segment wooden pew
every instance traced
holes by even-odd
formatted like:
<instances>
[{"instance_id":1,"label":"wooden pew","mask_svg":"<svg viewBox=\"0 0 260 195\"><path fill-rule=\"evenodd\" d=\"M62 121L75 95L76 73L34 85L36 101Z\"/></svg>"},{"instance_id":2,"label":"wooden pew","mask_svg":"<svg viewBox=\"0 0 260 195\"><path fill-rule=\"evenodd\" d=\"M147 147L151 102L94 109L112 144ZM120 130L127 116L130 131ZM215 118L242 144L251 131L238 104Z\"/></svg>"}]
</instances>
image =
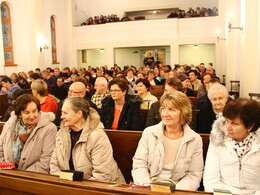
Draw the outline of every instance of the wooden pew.
<instances>
[{"instance_id":1,"label":"wooden pew","mask_svg":"<svg viewBox=\"0 0 260 195\"><path fill-rule=\"evenodd\" d=\"M204 163L206 159L206 156L210 140L209 139L209 135L211 134L200 134L201 138L202 136L203 148L203 153Z\"/></svg>"},{"instance_id":2,"label":"wooden pew","mask_svg":"<svg viewBox=\"0 0 260 195\"><path fill-rule=\"evenodd\" d=\"M151 88L150 93L151 91L152 96L153 95L159 99L161 99L159 98L163 95L164 91L164 85L152 85Z\"/></svg>"},{"instance_id":3,"label":"wooden pew","mask_svg":"<svg viewBox=\"0 0 260 195\"><path fill-rule=\"evenodd\" d=\"M44 195L49 194L70 194L74 195L79 194L98 195L105 194L122 194L126 195L137 194L158 194L167 195L172 193L165 193L153 192L148 188L134 188L130 187L126 184L114 185L114 183L102 182L91 180L84 180L80 182L74 181L61 180L57 176L26 171L18 170L0 170L0 194L17 194L21 195L34 194L40 194ZM176 190L175 194L189 195L202 194L200 195L213 194L210 193L194 191Z\"/></svg>"},{"instance_id":4,"label":"wooden pew","mask_svg":"<svg viewBox=\"0 0 260 195\"><path fill-rule=\"evenodd\" d=\"M50 94L51 93L53 89L56 85L48 85L48 93Z\"/></svg>"},{"instance_id":5,"label":"wooden pew","mask_svg":"<svg viewBox=\"0 0 260 195\"><path fill-rule=\"evenodd\" d=\"M8 95L6 94L0 94L0 116L3 116L5 114L8 104Z\"/></svg>"},{"instance_id":6,"label":"wooden pew","mask_svg":"<svg viewBox=\"0 0 260 195\"><path fill-rule=\"evenodd\" d=\"M132 180L133 182L131 174L132 166L132 159L134 155L138 145L138 143L141 137L142 133L141 131L134 131L114 130L105 130L107 134L113 148L113 154L114 158L116 161L124 176L127 183ZM203 144L203 154L204 160L205 160L209 142L209 134L200 134L202 138Z\"/></svg>"},{"instance_id":7,"label":"wooden pew","mask_svg":"<svg viewBox=\"0 0 260 195\"><path fill-rule=\"evenodd\" d=\"M138 143L141 137L142 133L142 131L134 131L114 130L105 130L111 143L113 150L113 156L122 172L127 183L128 183L133 180L131 175L132 165L132 159L134 155L138 145ZM205 161L206 157L206 156L209 143L209 134L199 134L202 138L203 144L203 155ZM3 122L0 122L0 134L1 134L4 124Z\"/></svg>"},{"instance_id":8,"label":"wooden pew","mask_svg":"<svg viewBox=\"0 0 260 195\"><path fill-rule=\"evenodd\" d=\"M5 123L4 122L0 122L0 136L3 129L3 127Z\"/></svg>"},{"instance_id":9,"label":"wooden pew","mask_svg":"<svg viewBox=\"0 0 260 195\"><path fill-rule=\"evenodd\" d=\"M135 131L115 130L105 130L107 134L113 148L113 155L118 165L124 176L127 183L129 183L129 181L133 181L131 174L132 166L132 159L134 155L140 139L142 134L142 131Z\"/></svg>"},{"instance_id":10,"label":"wooden pew","mask_svg":"<svg viewBox=\"0 0 260 195\"><path fill-rule=\"evenodd\" d=\"M196 97L188 97L190 100L193 108L196 104L197 100L197 98Z\"/></svg>"}]
</instances>

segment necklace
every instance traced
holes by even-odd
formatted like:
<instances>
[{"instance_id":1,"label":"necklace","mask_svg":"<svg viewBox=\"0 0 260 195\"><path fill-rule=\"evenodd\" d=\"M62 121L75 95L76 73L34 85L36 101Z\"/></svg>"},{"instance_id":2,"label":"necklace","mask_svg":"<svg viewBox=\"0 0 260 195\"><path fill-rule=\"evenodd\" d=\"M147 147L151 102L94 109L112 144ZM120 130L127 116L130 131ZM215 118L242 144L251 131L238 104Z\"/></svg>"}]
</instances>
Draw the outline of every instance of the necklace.
<instances>
[{"instance_id":1,"label":"necklace","mask_svg":"<svg viewBox=\"0 0 260 195\"><path fill-rule=\"evenodd\" d=\"M115 106L115 110L116 109L120 112L121 112L123 107L121 106Z\"/></svg>"},{"instance_id":2,"label":"necklace","mask_svg":"<svg viewBox=\"0 0 260 195\"><path fill-rule=\"evenodd\" d=\"M168 133L165 129L164 134L165 136L170 139L177 139L183 137L183 131L180 132L176 134L174 133Z\"/></svg>"}]
</instances>

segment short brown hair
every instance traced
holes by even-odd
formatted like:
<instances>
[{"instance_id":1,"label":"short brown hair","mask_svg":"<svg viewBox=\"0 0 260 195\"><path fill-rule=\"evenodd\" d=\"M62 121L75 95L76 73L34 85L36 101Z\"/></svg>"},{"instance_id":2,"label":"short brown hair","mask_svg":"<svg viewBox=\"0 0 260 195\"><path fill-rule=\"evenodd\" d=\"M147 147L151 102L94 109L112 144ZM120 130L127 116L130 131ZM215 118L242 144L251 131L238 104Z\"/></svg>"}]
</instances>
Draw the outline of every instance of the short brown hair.
<instances>
[{"instance_id":1,"label":"short brown hair","mask_svg":"<svg viewBox=\"0 0 260 195\"><path fill-rule=\"evenodd\" d=\"M108 87L110 91L111 86L114 85L118 85L119 88L123 91L129 92L128 91L129 88L127 80L125 78L119 77L117 77L113 79L108 83Z\"/></svg>"},{"instance_id":2,"label":"short brown hair","mask_svg":"<svg viewBox=\"0 0 260 195\"><path fill-rule=\"evenodd\" d=\"M183 84L182 83L178 78L172 77L174 78L170 78L166 81L165 86L167 84L168 85L172 87L173 87L179 91L182 91Z\"/></svg>"},{"instance_id":3,"label":"short brown hair","mask_svg":"<svg viewBox=\"0 0 260 195\"><path fill-rule=\"evenodd\" d=\"M189 123L190 121L191 123L192 115L192 108L190 99L183 93L179 91L172 91L164 94L160 99L160 114L161 112L161 106L163 105L164 101L170 101L175 108L180 110L181 114L181 124L184 125Z\"/></svg>"},{"instance_id":4,"label":"short brown hair","mask_svg":"<svg viewBox=\"0 0 260 195\"><path fill-rule=\"evenodd\" d=\"M251 132L253 132L257 130L260 126L260 104L258 103L254 100L250 99L241 98L228 102L223 111L223 116L228 119L233 119L240 118L240 119L246 128L249 128L253 126L253 127L251 130Z\"/></svg>"},{"instance_id":5,"label":"short brown hair","mask_svg":"<svg viewBox=\"0 0 260 195\"><path fill-rule=\"evenodd\" d=\"M37 98L30 94L24 94L20 96L15 100L14 105L14 110L16 115L19 116L23 110L25 110L27 106L30 102L34 102L36 104L38 112L40 111L40 103L38 99Z\"/></svg>"}]
</instances>

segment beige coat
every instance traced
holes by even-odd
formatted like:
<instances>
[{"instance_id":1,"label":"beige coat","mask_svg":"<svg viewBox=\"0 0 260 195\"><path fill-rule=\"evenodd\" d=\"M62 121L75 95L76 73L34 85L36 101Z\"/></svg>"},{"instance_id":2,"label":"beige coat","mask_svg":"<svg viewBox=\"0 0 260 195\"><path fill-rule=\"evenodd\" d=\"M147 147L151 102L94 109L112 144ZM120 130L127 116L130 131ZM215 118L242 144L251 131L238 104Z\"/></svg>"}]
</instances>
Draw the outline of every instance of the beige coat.
<instances>
[{"instance_id":1,"label":"beige coat","mask_svg":"<svg viewBox=\"0 0 260 195\"><path fill-rule=\"evenodd\" d=\"M41 112L40 111L38 123L30 135L24 146L21 156L18 168L24 170L45 173L49 173L49 165L51 157L55 144L55 137L57 132L57 128L54 124L50 122L46 115ZM17 121L17 116L10 116L10 119L6 122L4 126L3 131L0 137L0 161L5 161L10 163L14 163L12 154L12 150L11 146L14 136L14 132Z\"/></svg>"},{"instance_id":2,"label":"beige coat","mask_svg":"<svg viewBox=\"0 0 260 195\"><path fill-rule=\"evenodd\" d=\"M176 189L195 190L199 187L203 172L203 160L202 139L199 134L195 133L188 125L184 125L184 135L177 154L174 168L172 171L172 175L171 179L177 182ZM133 159L133 167L132 174L134 181L139 183L140 185L145 184L151 183L151 178L156 177L159 175L162 169L164 160L164 153L163 136L164 126L162 121L158 124L145 129L139 142L137 150Z\"/></svg>"},{"instance_id":3,"label":"beige coat","mask_svg":"<svg viewBox=\"0 0 260 195\"><path fill-rule=\"evenodd\" d=\"M86 121L79 139L75 145L72 151L72 157L74 165L75 170L84 172L84 179L90 179L109 182L114 182L125 183L124 178L113 157L113 152L111 144L104 130L104 125L100 122L100 118L97 112L93 109L91 109L89 116ZM70 170L69 161L71 150L71 140L70 133L71 129L61 124L61 128L57 134L56 139L56 146L53 153L51 160L50 166L51 170L51 174L59 175L60 170Z\"/></svg>"}]
</instances>

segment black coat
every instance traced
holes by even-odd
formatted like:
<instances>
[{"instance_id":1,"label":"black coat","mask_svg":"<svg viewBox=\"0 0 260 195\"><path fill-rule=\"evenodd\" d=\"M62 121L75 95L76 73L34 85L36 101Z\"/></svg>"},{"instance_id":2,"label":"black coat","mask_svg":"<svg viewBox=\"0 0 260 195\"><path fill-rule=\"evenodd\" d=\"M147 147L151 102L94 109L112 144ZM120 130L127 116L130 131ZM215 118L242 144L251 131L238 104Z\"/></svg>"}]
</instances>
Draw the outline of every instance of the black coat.
<instances>
[{"instance_id":1,"label":"black coat","mask_svg":"<svg viewBox=\"0 0 260 195\"><path fill-rule=\"evenodd\" d=\"M198 133L204 133L208 134L211 132L213 123L216 119L216 115L213 110L212 105L206 93L197 99L197 102L194 108L200 110L197 115L196 126L195 131ZM228 100L228 102L232 100L230 97Z\"/></svg>"},{"instance_id":2,"label":"black coat","mask_svg":"<svg viewBox=\"0 0 260 195\"><path fill-rule=\"evenodd\" d=\"M118 130L143 130L144 128L144 119L143 119L140 107L142 101L139 96L126 94L125 99L125 103L121 112L118 124ZM110 129L113 123L114 119L114 101L111 96L109 96L102 100L102 107L99 113L101 118L101 121L104 125L105 129Z\"/></svg>"},{"instance_id":3,"label":"black coat","mask_svg":"<svg viewBox=\"0 0 260 195\"><path fill-rule=\"evenodd\" d=\"M153 103L150 108L150 110L149 110L147 115L146 124L145 126L147 127L157 124L162 120L159 112L160 107L160 103L159 101L154 103Z\"/></svg>"},{"instance_id":4,"label":"black coat","mask_svg":"<svg viewBox=\"0 0 260 195\"><path fill-rule=\"evenodd\" d=\"M68 88L64 85L63 85L60 87L56 85L56 86L53 87L51 93L52 94L56 97L60 99L61 101L65 99L67 97L68 93Z\"/></svg>"}]
</instances>

